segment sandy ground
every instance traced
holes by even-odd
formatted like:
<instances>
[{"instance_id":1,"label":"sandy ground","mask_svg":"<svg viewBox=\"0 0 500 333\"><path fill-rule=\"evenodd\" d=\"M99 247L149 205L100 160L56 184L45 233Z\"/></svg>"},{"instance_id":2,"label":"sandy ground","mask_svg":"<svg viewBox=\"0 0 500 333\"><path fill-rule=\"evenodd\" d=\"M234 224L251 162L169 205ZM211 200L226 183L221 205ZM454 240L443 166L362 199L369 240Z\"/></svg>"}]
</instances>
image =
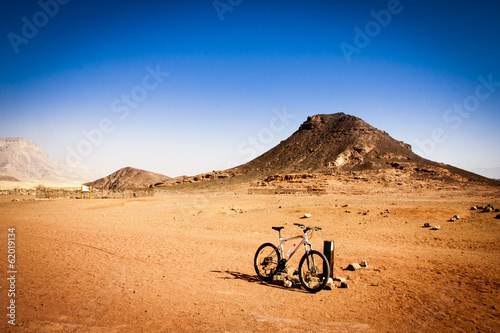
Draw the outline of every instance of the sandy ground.
<instances>
[{"instance_id":1,"label":"sandy ground","mask_svg":"<svg viewBox=\"0 0 500 333\"><path fill-rule=\"evenodd\" d=\"M30 196L19 196L20 201L12 201L12 196L0 196L1 284L2 331L23 332L267 332L500 332L499 302L500 272L500 220L493 218L499 213L484 213L469 210L475 204L500 206L499 191L402 191L384 189L365 194L331 194L320 196L292 195L249 195L242 189L194 194L168 194L139 199L51 200L34 201ZM299 234L296 221L322 227L324 231L315 234L312 240L314 248L322 250L324 240L335 240L335 275L347 278L348 289L323 290L315 295L297 288L289 288L268 284L258 280L253 268L253 255L260 244L278 239L271 226L286 225L285 235ZM7 239L8 227L16 227L16 328L7 324ZM370 266L354 272L341 270L349 264L366 260ZM435 231L422 227L427 222L442 228ZM457 222L446 221L456 213L461 217ZM313 214L308 220L300 219L305 213ZM298 258L290 264L298 265Z\"/></svg>"}]
</instances>

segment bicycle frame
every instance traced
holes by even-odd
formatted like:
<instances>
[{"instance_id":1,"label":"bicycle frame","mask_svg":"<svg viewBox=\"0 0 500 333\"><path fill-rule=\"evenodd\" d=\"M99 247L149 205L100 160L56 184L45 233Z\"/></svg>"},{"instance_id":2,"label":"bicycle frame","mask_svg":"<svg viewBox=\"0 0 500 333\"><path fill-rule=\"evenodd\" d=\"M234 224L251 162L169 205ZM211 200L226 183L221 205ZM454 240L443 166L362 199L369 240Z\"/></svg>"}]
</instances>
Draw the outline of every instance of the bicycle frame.
<instances>
[{"instance_id":1,"label":"bicycle frame","mask_svg":"<svg viewBox=\"0 0 500 333\"><path fill-rule=\"evenodd\" d=\"M279 242L280 240L279 248L281 256L281 258L288 260L290 260L293 256L299 249L303 244L306 252L307 254L308 250L307 246L309 246L309 250L311 250L313 246L309 243L308 238L307 232L306 232L301 235L283 238L281 235L281 229L279 232ZM287 258L285 258L284 251L284 244L289 241L293 240L295 239L301 239L300 243L297 245Z\"/></svg>"}]
</instances>

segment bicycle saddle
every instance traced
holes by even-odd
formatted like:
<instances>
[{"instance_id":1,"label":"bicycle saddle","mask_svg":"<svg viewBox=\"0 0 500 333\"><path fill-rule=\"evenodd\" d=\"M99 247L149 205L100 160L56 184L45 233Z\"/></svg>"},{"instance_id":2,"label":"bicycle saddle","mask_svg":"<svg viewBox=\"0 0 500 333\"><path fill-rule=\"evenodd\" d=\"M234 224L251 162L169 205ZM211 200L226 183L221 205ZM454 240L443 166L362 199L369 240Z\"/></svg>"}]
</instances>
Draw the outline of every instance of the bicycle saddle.
<instances>
[{"instance_id":1,"label":"bicycle saddle","mask_svg":"<svg viewBox=\"0 0 500 333\"><path fill-rule=\"evenodd\" d=\"M273 227L271 228L277 231L279 231L283 229L285 227L282 226L280 227Z\"/></svg>"}]
</instances>

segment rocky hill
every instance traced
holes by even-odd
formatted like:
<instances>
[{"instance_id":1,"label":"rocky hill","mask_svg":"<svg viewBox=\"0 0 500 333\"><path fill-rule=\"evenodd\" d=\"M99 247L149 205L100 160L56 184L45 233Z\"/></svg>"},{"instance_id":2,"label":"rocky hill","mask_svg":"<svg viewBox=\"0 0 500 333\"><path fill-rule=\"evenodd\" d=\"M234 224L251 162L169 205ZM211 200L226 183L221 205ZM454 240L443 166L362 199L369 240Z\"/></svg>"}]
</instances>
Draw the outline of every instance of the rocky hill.
<instances>
[{"instance_id":1,"label":"rocky hill","mask_svg":"<svg viewBox=\"0 0 500 333\"><path fill-rule=\"evenodd\" d=\"M308 118L295 133L275 147L253 160L234 169L239 172L279 173L318 172L331 170L342 171L348 171L386 168L390 166L386 161L423 161L420 157L413 153L409 145L391 138L388 134L373 127L359 118L341 113L329 115L320 114Z\"/></svg>"},{"instance_id":2,"label":"rocky hill","mask_svg":"<svg viewBox=\"0 0 500 333\"><path fill-rule=\"evenodd\" d=\"M63 161L54 160L45 152L40 149L37 144L32 141L17 137L12 137L8 138L0 138L0 175L12 177L25 181L54 181L77 182L82 182L97 178L98 176L94 170L81 165L70 165Z\"/></svg>"},{"instance_id":3,"label":"rocky hill","mask_svg":"<svg viewBox=\"0 0 500 333\"><path fill-rule=\"evenodd\" d=\"M394 173L423 181L427 179L455 181L477 181L497 184L498 182L452 166L434 162L423 158L413 152L410 145L392 138L389 134L366 123L360 118L342 113L334 114L320 114L309 117L296 132L273 148L246 164L221 172L200 175L177 180L176 184L205 182L209 180L215 180L221 183L228 183L242 181L255 181L264 180L269 181L293 179L306 177L310 174L334 175L365 174L355 177L366 179L374 179L375 173L381 183L391 178Z\"/></svg>"},{"instance_id":4,"label":"rocky hill","mask_svg":"<svg viewBox=\"0 0 500 333\"><path fill-rule=\"evenodd\" d=\"M275 174L302 173L328 173L351 172L395 169L402 172L414 174L420 177L425 176L448 178L459 177L479 181L489 181L488 178L448 165L424 159L413 152L410 145L392 138L388 133L377 129L357 117L341 113L334 114L321 114L309 117L296 132L276 146L262 155L247 163L230 170L237 174L255 174L261 176L267 176Z\"/></svg>"},{"instance_id":5,"label":"rocky hill","mask_svg":"<svg viewBox=\"0 0 500 333\"><path fill-rule=\"evenodd\" d=\"M171 179L170 177L164 175L130 167L125 167L103 178L84 184L94 188L106 190L116 190L136 188L147 188L156 184L165 182Z\"/></svg>"}]
</instances>

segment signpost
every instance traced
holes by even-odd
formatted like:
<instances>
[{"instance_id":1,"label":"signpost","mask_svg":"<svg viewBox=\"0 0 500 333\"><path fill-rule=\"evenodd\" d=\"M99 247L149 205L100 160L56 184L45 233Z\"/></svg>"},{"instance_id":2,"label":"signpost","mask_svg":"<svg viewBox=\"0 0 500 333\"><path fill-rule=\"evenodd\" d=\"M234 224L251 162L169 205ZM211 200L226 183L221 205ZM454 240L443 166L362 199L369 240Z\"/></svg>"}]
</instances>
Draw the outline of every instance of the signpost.
<instances>
[{"instance_id":1,"label":"signpost","mask_svg":"<svg viewBox=\"0 0 500 333\"><path fill-rule=\"evenodd\" d=\"M81 188L81 199L85 198L84 197L84 193L88 193L89 197L90 200L92 197L92 188L88 186L82 185Z\"/></svg>"}]
</instances>

